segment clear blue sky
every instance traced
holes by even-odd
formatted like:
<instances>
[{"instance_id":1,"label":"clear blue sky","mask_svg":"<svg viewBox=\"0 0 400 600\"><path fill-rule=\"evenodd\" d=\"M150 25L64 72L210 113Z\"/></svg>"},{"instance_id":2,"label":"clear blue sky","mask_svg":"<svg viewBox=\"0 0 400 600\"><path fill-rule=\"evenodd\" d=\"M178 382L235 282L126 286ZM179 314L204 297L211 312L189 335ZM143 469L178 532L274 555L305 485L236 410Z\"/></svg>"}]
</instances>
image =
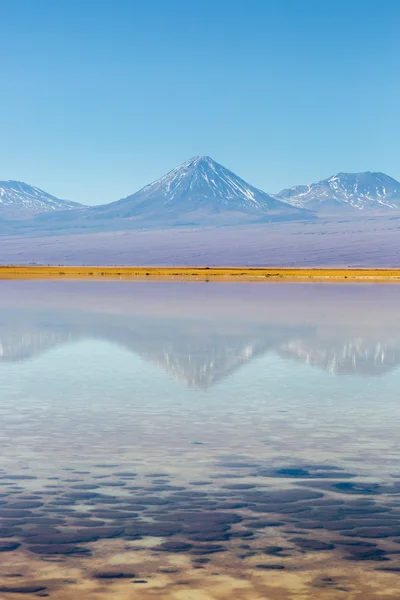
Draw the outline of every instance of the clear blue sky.
<instances>
[{"instance_id":1,"label":"clear blue sky","mask_svg":"<svg viewBox=\"0 0 400 600\"><path fill-rule=\"evenodd\" d=\"M399 0L129 0L0 0L1 56L0 124L1 128L0 179L19 179L38 186L58 196L93 204L116 200L133 192L195 154L207 154L253 184L271 193L284 187L314 181L341 171L379 170L400 179L400 4Z\"/></svg>"}]
</instances>

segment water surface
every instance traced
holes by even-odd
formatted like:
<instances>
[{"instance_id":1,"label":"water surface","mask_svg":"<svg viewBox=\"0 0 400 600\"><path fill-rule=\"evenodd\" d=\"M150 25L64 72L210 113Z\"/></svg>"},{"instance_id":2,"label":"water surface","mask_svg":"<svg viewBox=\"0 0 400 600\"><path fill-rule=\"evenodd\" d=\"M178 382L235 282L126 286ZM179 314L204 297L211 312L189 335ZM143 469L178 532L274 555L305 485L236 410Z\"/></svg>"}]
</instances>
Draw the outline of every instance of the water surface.
<instances>
[{"instance_id":1,"label":"water surface","mask_svg":"<svg viewBox=\"0 0 400 600\"><path fill-rule=\"evenodd\" d=\"M0 598L108 599L249 600L361 599L398 598L400 567L400 498L399 435L400 289L397 285L150 283L133 282L0 282L0 414L2 451L0 461Z\"/></svg>"}]
</instances>

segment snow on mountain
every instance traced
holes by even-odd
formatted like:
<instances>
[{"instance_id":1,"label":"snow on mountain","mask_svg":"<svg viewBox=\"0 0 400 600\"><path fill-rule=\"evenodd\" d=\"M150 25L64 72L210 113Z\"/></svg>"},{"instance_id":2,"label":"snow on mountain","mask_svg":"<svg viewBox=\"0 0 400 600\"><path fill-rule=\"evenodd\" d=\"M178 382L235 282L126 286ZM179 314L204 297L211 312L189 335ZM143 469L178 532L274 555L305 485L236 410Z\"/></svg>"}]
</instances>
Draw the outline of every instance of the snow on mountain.
<instances>
[{"instance_id":1,"label":"snow on mountain","mask_svg":"<svg viewBox=\"0 0 400 600\"><path fill-rule=\"evenodd\" d=\"M400 209L400 183L389 176L378 172L363 172L361 173L342 173L309 185L299 185L282 191L275 196L295 207L327 212L339 210L345 208L356 209L366 211L387 211Z\"/></svg>"},{"instance_id":2,"label":"snow on mountain","mask_svg":"<svg viewBox=\"0 0 400 600\"><path fill-rule=\"evenodd\" d=\"M126 198L110 204L93 208L96 216L117 217L136 217L155 221L174 220L181 222L203 222L205 217L218 216L230 219L233 214L252 217L293 218L310 217L309 213L292 207L276 198L254 187L209 157L205 156L197 156L183 163L159 179Z\"/></svg>"},{"instance_id":3,"label":"snow on mountain","mask_svg":"<svg viewBox=\"0 0 400 600\"><path fill-rule=\"evenodd\" d=\"M36 214L51 211L70 210L82 207L79 203L59 199L38 188L19 181L7 180L9 181L0 181L0 215L7 218L18 218L26 216L32 216Z\"/></svg>"}]
</instances>

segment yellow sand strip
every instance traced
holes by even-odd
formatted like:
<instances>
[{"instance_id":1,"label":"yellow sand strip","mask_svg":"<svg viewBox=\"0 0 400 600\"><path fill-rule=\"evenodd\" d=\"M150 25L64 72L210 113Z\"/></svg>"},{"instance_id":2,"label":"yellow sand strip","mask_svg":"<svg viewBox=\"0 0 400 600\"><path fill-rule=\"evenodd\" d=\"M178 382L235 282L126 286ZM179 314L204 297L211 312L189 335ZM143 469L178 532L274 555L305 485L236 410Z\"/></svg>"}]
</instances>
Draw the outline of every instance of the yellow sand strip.
<instances>
[{"instance_id":1,"label":"yellow sand strip","mask_svg":"<svg viewBox=\"0 0 400 600\"><path fill-rule=\"evenodd\" d=\"M30 266L7 265L9 266L0 266L0 279L37 279L60 278L101 278L160 279L219 280L250 281L288 280L310 280L385 281L400 281L400 269L342 268L285 268L263 267L161 267L111 266Z\"/></svg>"}]
</instances>

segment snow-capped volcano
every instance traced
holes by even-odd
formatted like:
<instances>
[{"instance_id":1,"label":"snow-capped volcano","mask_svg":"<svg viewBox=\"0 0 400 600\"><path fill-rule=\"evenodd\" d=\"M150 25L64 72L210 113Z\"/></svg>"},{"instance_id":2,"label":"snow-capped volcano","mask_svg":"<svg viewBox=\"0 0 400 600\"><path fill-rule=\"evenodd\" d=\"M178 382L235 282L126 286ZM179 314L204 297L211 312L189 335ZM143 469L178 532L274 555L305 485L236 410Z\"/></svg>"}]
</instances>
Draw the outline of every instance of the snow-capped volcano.
<instances>
[{"instance_id":1,"label":"snow-capped volcano","mask_svg":"<svg viewBox=\"0 0 400 600\"><path fill-rule=\"evenodd\" d=\"M347 207L365 211L390 210L400 209L400 183L389 176L378 172L364 172L360 173L342 173L309 185L300 185L281 191L277 197L293 206L300 208L305 208L320 211L328 211Z\"/></svg>"},{"instance_id":2,"label":"snow-capped volcano","mask_svg":"<svg viewBox=\"0 0 400 600\"><path fill-rule=\"evenodd\" d=\"M51 211L69 210L78 208L82 206L78 203L59 199L38 188L19 181L7 180L9 181L0 181L0 215L7 218L20 218L32 216L36 214Z\"/></svg>"},{"instance_id":3,"label":"snow-capped volcano","mask_svg":"<svg viewBox=\"0 0 400 600\"><path fill-rule=\"evenodd\" d=\"M231 220L234 214L239 218L244 215L257 218L293 218L310 217L309 213L293 207L251 185L209 157L205 156L197 156L183 163L159 179L126 198L105 206L98 206L93 209L97 216L116 217L135 217L156 221L171 221L202 223L206 217L224 216Z\"/></svg>"}]
</instances>

